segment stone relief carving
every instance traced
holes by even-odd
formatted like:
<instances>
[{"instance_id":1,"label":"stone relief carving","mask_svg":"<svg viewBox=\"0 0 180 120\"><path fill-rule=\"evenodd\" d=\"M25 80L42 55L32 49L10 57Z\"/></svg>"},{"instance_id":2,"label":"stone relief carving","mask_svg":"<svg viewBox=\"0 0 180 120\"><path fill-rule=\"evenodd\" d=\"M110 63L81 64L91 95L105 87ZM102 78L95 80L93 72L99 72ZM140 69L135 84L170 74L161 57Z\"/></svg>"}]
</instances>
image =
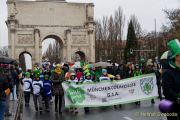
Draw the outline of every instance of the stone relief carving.
<instances>
[{"instance_id":1,"label":"stone relief carving","mask_svg":"<svg viewBox=\"0 0 180 120\"><path fill-rule=\"evenodd\" d=\"M33 39L32 34L18 34L18 44L29 44L27 45L32 44L30 45L34 44L34 40Z\"/></svg>"},{"instance_id":2,"label":"stone relief carving","mask_svg":"<svg viewBox=\"0 0 180 120\"><path fill-rule=\"evenodd\" d=\"M76 44L87 44L86 37L86 35L72 35L72 40L73 42L71 43Z\"/></svg>"}]
</instances>

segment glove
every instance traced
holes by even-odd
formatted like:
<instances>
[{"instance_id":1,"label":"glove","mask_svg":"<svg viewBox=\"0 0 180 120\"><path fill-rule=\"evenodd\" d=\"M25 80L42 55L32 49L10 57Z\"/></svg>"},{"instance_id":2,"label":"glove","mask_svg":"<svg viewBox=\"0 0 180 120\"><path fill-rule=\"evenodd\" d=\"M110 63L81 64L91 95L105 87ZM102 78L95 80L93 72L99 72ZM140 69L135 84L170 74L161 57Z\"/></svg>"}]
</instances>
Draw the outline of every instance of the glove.
<instances>
[{"instance_id":1,"label":"glove","mask_svg":"<svg viewBox=\"0 0 180 120\"><path fill-rule=\"evenodd\" d=\"M6 97L7 96L9 96L11 91L10 90L9 88L5 90Z\"/></svg>"}]
</instances>

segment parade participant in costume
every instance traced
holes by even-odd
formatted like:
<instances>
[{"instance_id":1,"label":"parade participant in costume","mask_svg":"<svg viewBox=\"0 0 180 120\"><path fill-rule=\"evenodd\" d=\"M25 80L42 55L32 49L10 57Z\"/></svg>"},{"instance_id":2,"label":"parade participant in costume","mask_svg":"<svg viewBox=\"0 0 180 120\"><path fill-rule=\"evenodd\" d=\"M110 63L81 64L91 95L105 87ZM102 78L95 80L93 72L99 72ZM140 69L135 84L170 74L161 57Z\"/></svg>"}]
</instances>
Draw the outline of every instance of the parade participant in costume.
<instances>
[{"instance_id":1,"label":"parade participant in costume","mask_svg":"<svg viewBox=\"0 0 180 120\"><path fill-rule=\"evenodd\" d=\"M180 114L180 44L179 40L175 39L176 40L170 40L172 41L168 42L168 48L169 48L172 55L170 58L169 63L169 69L166 70L163 75L162 78L163 93L166 99L173 102L173 105L171 113L176 113L179 115L177 116L168 116L167 119L170 120L179 120Z\"/></svg>"},{"instance_id":2,"label":"parade participant in costume","mask_svg":"<svg viewBox=\"0 0 180 120\"><path fill-rule=\"evenodd\" d=\"M55 95L55 112L58 112L58 108L57 106L59 100L59 113L62 113L61 109L62 105L62 103L64 92L62 86L62 82L65 81L64 72L62 69L60 64L57 64L56 67L52 72L52 77L51 77L53 84L53 95Z\"/></svg>"},{"instance_id":3,"label":"parade participant in costume","mask_svg":"<svg viewBox=\"0 0 180 120\"><path fill-rule=\"evenodd\" d=\"M76 78L76 74L75 73L71 73L70 75L70 79L67 81L70 83L78 83L78 79ZM70 112L77 114L78 114L78 111L76 107L71 107L70 110Z\"/></svg>"},{"instance_id":4,"label":"parade participant in costume","mask_svg":"<svg viewBox=\"0 0 180 120\"><path fill-rule=\"evenodd\" d=\"M142 73L139 68L139 65L137 63L135 66L134 75L133 73L134 77L142 75ZM140 105L140 101L138 101L134 103L137 105Z\"/></svg>"},{"instance_id":5,"label":"parade participant in costume","mask_svg":"<svg viewBox=\"0 0 180 120\"><path fill-rule=\"evenodd\" d=\"M90 73L87 73L85 77L85 81L84 79L83 83L92 83L93 81ZM88 113L89 111L89 107L85 107L84 109L85 113Z\"/></svg>"},{"instance_id":6,"label":"parade participant in costume","mask_svg":"<svg viewBox=\"0 0 180 120\"><path fill-rule=\"evenodd\" d=\"M83 83L91 82L90 83L94 82L93 81L90 73L87 73L85 77L85 81L84 79Z\"/></svg>"},{"instance_id":7,"label":"parade participant in costume","mask_svg":"<svg viewBox=\"0 0 180 120\"><path fill-rule=\"evenodd\" d=\"M95 81L100 81L99 78L100 78L102 74L102 70L101 67L95 67Z\"/></svg>"},{"instance_id":8,"label":"parade participant in costume","mask_svg":"<svg viewBox=\"0 0 180 120\"><path fill-rule=\"evenodd\" d=\"M30 73L28 72L25 73L25 77L22 81L23 85L24 96L25 102L25 106L28 107L29 106L30 96L32 89L32 79L30 77Z\"/></svg>"},{"instance_id":9,"label":"parade participant in costume","mask_svg":"<svg viewBox=\"0 0 180 120\"><path fill-rule=\"evenodd\" d=\"M142 74L142 73L140 69L138 64L136 64L135 67L134 73L134 77L137 76L143 75Z\"/></svg>"},{"instance_id":10,"label":"parade participant in costume","mask_svg":"<svg viewBox=\"0 0 180 120\"><path fill-rule=\"evenodd\" d=\"M83 77L83 72L81 72L82 70L80 68L76 70L76 76L79 82L80 80L81 82L82 75Z\"/></svg>"},{"instance_id":11,"label":"parade participant in costume","mask_svg":"<svg viewBox=\"0 0 180 120\"><path fill-rule=\"evenodd\" d=\"M70 76L70 80L69 78L68 82L77 83L78 83L78 80L75 73L71 73Z\"/></svg>"},{"instance_id":12,"label":"parade participant in costume","mask_svg":"<svg viewBox=\"0 0 180 120\"><path fill-rule=\"evenodd\" d=\"M106 69L102 69L102 74L100 78L99 79L100 81L105 80L111 80L108 74Z\"/></svg>"},{"instance_id":13,"label":"parade participant in costume","mask_svg":"<svg viewBox=\"0 0 180 120\"><path fill-rule=\"evenodd\" d=\"M49 104L52 97L52 81L50 80L48 75L47 74L44 76L43 87L43 94L45 102L46 111L49 112Z\"/></svg>"},{"instance_id":14,"label":"parade participant in costume","mask_svg":"<svg viewBox=\"0 0 180 120\"><path fill-rule=\"evenodd\" d=\"M43 82L38 78L40 77L36 75L34 78L32 85L33 89L33 98L36 112L37 111L40 110L38 111L42 112L42 96L43 86Z\"/></svg>"},{"instance_id":15,"label":"parade participant in costume","mask_svg":"<svg viewBox=\"0 0 180 120\"><path fill-rule=\"evenodd\" d=\"M121 80L122 79L120 75L121 74L116 74L115 78L113 79L116 80ZM117 109L118 109L118 105L114 105L114 108ZM119 104L119 108L123 107L121 106L123 105Z\"/></svg>"}]
</instances>

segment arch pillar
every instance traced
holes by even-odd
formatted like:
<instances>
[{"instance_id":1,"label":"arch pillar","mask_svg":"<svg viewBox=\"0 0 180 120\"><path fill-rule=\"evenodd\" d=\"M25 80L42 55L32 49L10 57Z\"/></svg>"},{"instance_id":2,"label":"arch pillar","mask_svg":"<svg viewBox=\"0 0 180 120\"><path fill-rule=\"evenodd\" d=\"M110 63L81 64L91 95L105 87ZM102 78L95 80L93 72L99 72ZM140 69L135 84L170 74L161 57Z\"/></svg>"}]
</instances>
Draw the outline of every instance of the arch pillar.
<instances>
[{"instance_id":1,"label":"arch pillar","mask_svg":"<svg viewBox=\"0 0 180 120\"><path fill-rule=\"evenodd\" d=\"M67 57L67 61L70 62L71 62L71 47L72 37L71 30L69 28L67 31L66 29L67 42L67 53L66 51Z\"/></svg>"},{"instance_id":2,"label":"arch pillar","mask_svg":"<svg viewBox=\"0 0 180 120\"><path fill-rule=\"evenodd\" d=\"M35 45L35 52L34 56L35 54L35 58L34 62L38 63L42 62L40 60L41 55L40 54L40 34L39 29L35 29L34 31Z\"/></svg>"}]
</instances>

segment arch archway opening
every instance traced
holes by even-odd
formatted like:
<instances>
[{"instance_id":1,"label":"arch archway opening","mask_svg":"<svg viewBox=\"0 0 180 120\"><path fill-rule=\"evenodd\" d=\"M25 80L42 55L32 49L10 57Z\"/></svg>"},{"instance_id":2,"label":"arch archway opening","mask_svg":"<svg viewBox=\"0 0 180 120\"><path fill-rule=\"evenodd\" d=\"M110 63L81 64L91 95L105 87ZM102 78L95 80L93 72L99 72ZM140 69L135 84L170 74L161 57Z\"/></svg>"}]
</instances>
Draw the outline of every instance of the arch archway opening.
<instances>
[{"instance_id":1,"label":"arch archway opening","mask_svg":"<svg viewBox=\"0 0 180 120\"><path fill-rule=\"evenodd\" d=\"M42 61L46 61L48 60L51 64L55 63L59 63L63 61L63 43L60 37L59 37L55 35L49 35L43 39L42 44Z\"/></svg>"},{"instance_id":2,"label":"arch archway opening","mask_svg":"<svg viewBox=\"0 0 180 120\"><path fill-rule=\"evenodd\" d=\"M22 69L24 71L31 70L32 68L32 55L30 53L26 52L22 52L19 56L19 65Z\"/></svg>"}]
</instances>

